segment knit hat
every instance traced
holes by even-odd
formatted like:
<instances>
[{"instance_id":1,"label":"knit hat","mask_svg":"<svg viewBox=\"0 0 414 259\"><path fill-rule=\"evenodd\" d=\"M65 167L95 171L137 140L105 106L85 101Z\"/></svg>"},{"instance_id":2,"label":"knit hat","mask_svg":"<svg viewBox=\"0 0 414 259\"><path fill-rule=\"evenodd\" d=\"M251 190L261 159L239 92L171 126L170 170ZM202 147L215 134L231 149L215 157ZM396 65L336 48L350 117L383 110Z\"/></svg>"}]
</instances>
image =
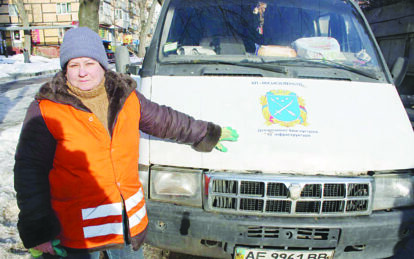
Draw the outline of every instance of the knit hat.
<instances>
[{"instance_id":1,"label":"knit hat","mask_svg":"<svg viewBox=\"0 0 414 259\"><path fill-rule=\"evenodd\" d=\"M87 57L92 58L99 62L105 69L108 69L109 64L104 46L102 40L99 35L88 27L80 27L76 28L72 28L65 33L64 38L62 44L60 48L60 63L62 70L68 61L74 58L83 57Z\"/></svg>"}]
</instances>

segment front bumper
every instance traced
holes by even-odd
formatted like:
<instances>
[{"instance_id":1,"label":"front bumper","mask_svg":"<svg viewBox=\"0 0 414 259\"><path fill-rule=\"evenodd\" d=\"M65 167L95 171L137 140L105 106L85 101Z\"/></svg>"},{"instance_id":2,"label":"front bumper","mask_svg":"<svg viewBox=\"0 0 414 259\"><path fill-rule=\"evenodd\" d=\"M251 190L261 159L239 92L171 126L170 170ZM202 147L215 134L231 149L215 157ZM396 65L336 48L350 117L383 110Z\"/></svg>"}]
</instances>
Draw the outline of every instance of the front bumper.
<instances>
[{"instance_id":1,"label":"front bumper","mask_svg":"<svg viewBox=\"0 0 414 259\"><path fill-rule=\"evenodd\" d=\"M218 258L232 258L235 246L243 246L282 249L335 249L335 258L385 258L393 255L404 246L404 241L411 237L414 229L414 209L395 210L388 212L382 211L373 213L369 216L337 217L323 218L275 217L246 216L206 212L202 209L157 202L149 200L147 204L149 223L147 243L166 250L188 254ZM301 235L304 233L311 233L311 235Z\"/></svg>"}]
</instances>

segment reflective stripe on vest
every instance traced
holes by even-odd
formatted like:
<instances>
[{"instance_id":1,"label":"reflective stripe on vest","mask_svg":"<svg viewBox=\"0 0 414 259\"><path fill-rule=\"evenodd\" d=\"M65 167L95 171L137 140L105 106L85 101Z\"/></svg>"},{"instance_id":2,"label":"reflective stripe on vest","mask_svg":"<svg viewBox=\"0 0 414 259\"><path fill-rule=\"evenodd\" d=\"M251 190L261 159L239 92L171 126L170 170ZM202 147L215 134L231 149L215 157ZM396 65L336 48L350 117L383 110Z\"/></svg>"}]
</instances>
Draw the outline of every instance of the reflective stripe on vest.
<instances>
[{"instance_id":1,"label":"reflective stripe on vest","mask_svg":"<svg viewBox=\"0 0 414 259\"><path fill-rule=\"evenodd\" d=\"M113 216L122 215L122 203L117 203L101 205L97 207L93 208L82 209L82 216L83 220L87 220L105 217L109 216ZM106 224L97 225L91 226L87 226L83 228L85 238L88 238L113 234L122 235L123 233L123 223L108 223ZM126 200L125 201L125 205L127 212L139 204L144 198L142 187L138 192ZM146 215L146 207L144 206L129 218L129 225L131 228L139 224Z\"/></svg>"}]
</instances>

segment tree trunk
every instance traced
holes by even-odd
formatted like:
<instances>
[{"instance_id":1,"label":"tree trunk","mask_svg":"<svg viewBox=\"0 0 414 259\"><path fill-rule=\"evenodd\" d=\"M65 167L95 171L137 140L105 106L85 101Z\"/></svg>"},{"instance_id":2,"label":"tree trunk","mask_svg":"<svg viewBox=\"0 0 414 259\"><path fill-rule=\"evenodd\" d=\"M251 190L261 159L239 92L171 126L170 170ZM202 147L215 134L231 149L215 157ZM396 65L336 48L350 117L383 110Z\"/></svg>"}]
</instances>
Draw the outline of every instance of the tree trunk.
<instances>
[{"instance_id":1,"label":"tree trunk","mask_svg":"<svg viewBox=\"0 0 414 259\"><path fill-rule=\"evenodd\" d=\"M28 18L28 16L25 9L24 10L24 5L23 0L13 0L13 2L16 6L18 10L20 19L23 27L28 27L30 26ZM29 30L24 30L24 49L26 49L30 56L31 50L31 31Z\"/></svg>"},{"instance_id":2,"label":"tree trunk","mask_svg":"<svg viewBox=\"0 0 414 259\"><path fill-rule=\"evenodd\" d=\"M82 27L88 27L98 33L99 33L99 10L100 0L80 0L79 13L78 12L79 20L79 26Z\"/></svg>"},{"instance_id":3,"label":"tree trunk","mask_svg":"<svg viewBox=\"0 0 414 259\"><path fill-rule=\"evenodd\" d=\"M156 5L158 4L157 0L150 0L151 2L151 6L148 15L147 19L145 15L146 7L146 0L141 0L139 3L140 12L141 28L139 39L140 40L138 52L138 57L144 57L145 55L145 50L147 38L148 33L152 25L152 21L154 16L155 10Z\"/></svg>"}]
</instances>

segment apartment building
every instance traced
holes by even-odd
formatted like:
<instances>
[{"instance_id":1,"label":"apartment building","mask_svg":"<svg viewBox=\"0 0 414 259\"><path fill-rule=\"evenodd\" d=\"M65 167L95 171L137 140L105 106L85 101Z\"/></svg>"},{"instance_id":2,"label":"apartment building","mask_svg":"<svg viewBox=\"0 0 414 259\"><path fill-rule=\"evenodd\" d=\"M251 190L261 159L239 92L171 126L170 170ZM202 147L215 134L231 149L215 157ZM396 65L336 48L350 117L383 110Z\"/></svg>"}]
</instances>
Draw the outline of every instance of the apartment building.
<instances>
[{"instance_id":1,"label":"apartment building","mask_svg":"<svg viewBox=\"0 0 414 259\"><path fill-rule=\"evenodd\" d=\"M32 52L40 51L47 56L54 56L58 55L58 50L63 38L65 31L79 24L78 13L80 4L78 0L23 0L25 9L27 14L31 32ZM102 39L112 42L115 49L117 45L127 44L131 45L138 43L138 21L136 1L130 0L101 0L99 12L99 33ZM24 36L24 28L21 21L18 16L18 10L15 4L10 0L0 2L0 44L0 54L5 54L6 49L9 54L19 53L23 50Z\"/></svg>"}]
</instances>

